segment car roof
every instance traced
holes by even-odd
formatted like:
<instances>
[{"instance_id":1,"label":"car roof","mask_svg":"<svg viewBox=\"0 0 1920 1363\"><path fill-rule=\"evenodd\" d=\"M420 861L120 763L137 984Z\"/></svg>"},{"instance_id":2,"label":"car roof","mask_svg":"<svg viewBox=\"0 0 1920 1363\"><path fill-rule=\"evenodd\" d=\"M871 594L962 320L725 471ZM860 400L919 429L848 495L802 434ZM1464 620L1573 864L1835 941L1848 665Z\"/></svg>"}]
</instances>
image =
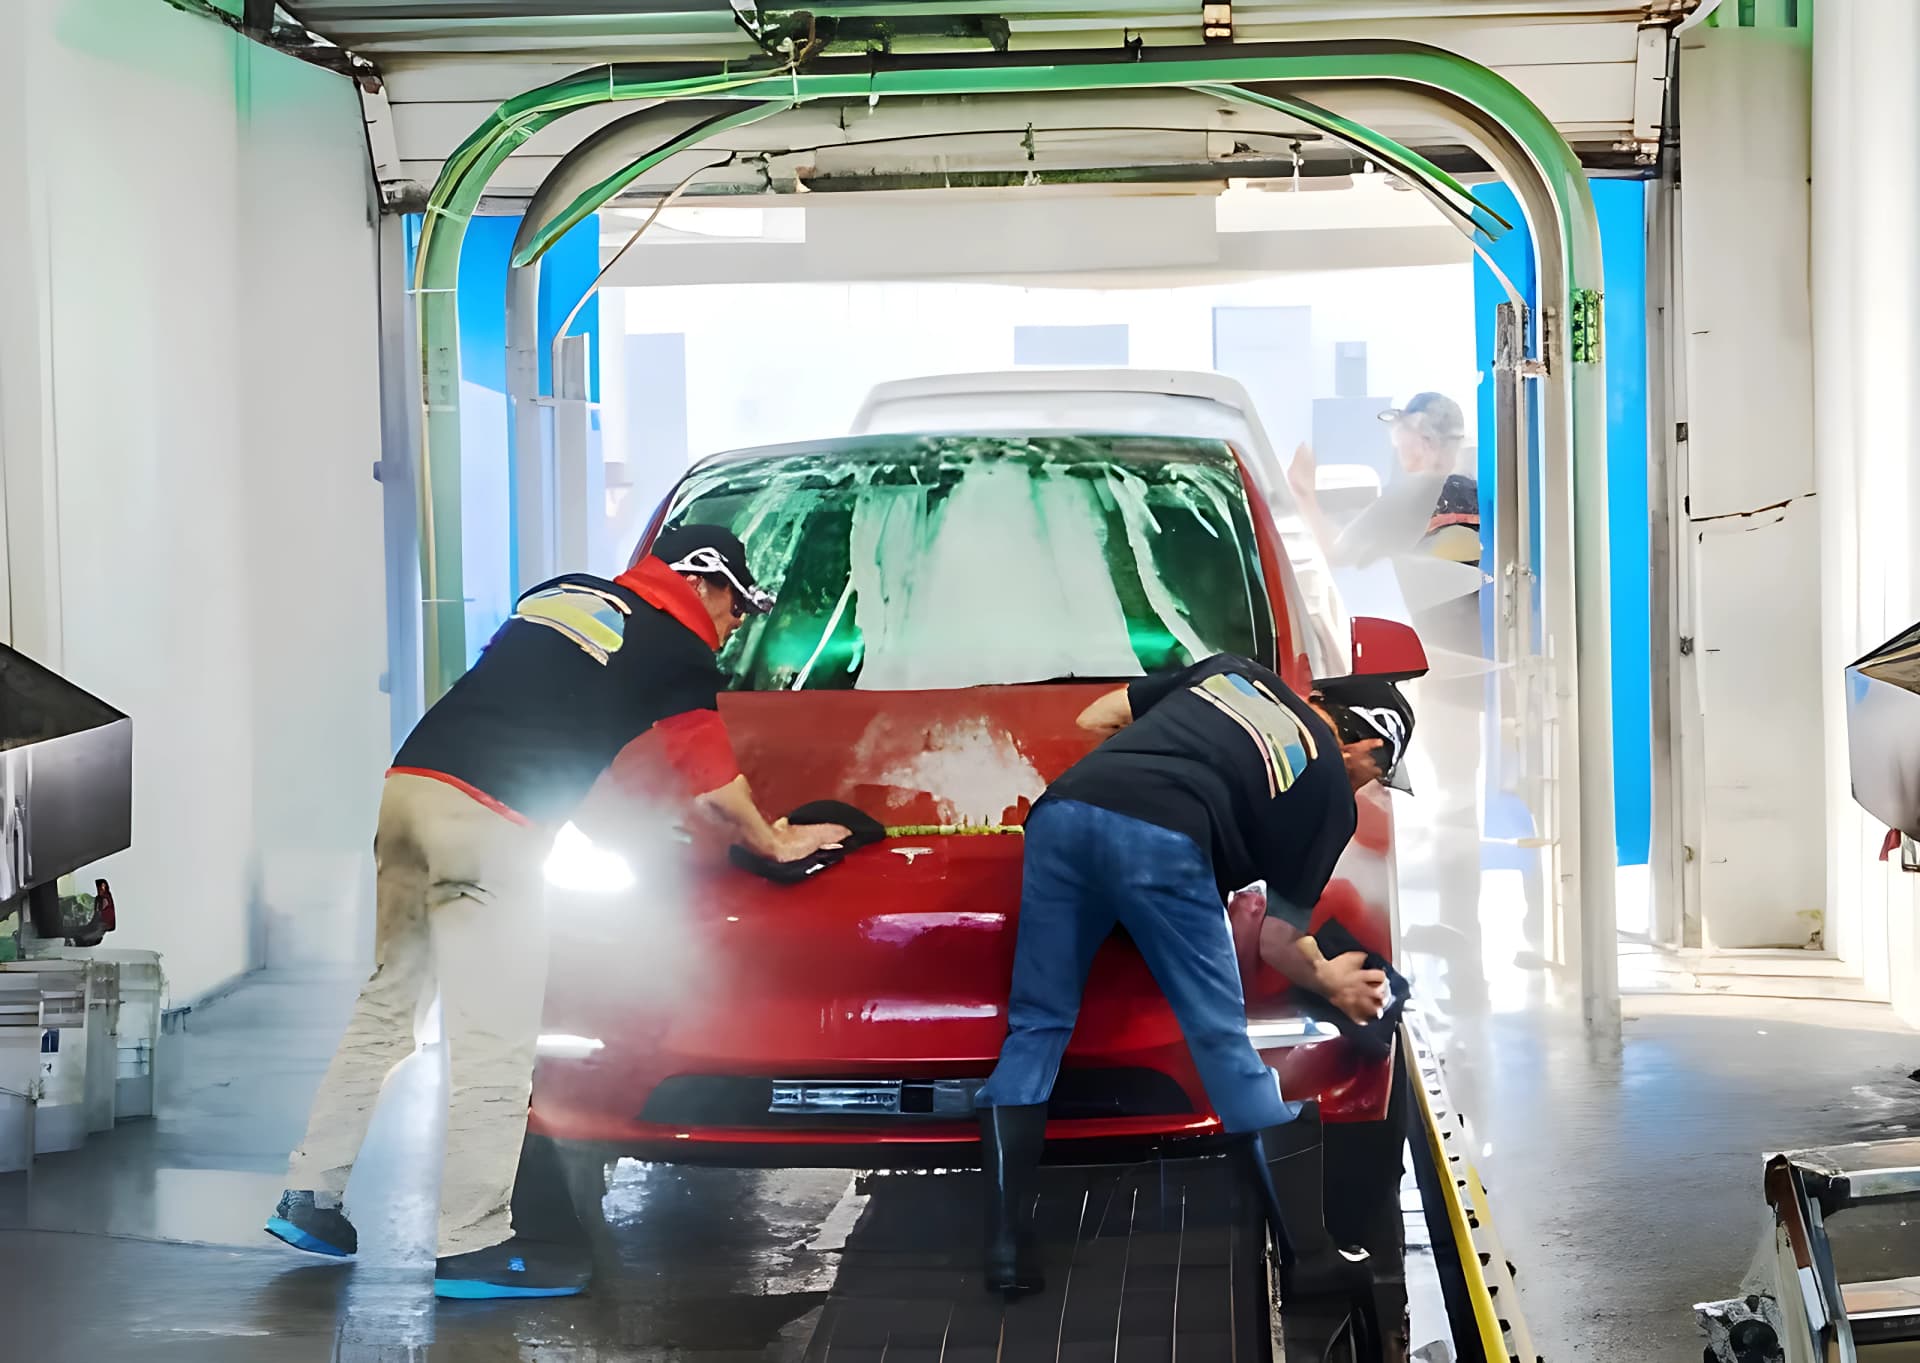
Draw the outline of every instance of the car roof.
<instances>
[{"instance_id":1,"label":"car roof","mask_svg":"<svg viewBox=\"0 0 1920 1363\"><path fill-rule=\"evenodd\" d=\"M1133 432L1050 430L1036 433L1027 431L943 431L926 433L896 432L833 437L718 452L695 462L690 472L728 463L805 455L858 457L896 449L906 442L924 442L930 445L971 442L1009 446L1048 445L1079 441L1100 441L1116 446L1141 446L1211 453L1238 461L1230 443L1216 438ZM1116 450L1123 457L1135 452Z\"/></svg>"},{"instance_id":2,"label":"car roof","mask_svg":"<svg viewBox=\"0 0 1920 1363\"><path fill-rule=\"evenodd\" d=\"M1123 367L1024 367L1012 369L924 376L881 382L867 392L866 406L913 397L1018 391L1046 391L1055 390L1160 394L1211 399L1245 412L1251 409L1251 398L1240 381L1215 372Z\"/></svg>"}]
</instances>

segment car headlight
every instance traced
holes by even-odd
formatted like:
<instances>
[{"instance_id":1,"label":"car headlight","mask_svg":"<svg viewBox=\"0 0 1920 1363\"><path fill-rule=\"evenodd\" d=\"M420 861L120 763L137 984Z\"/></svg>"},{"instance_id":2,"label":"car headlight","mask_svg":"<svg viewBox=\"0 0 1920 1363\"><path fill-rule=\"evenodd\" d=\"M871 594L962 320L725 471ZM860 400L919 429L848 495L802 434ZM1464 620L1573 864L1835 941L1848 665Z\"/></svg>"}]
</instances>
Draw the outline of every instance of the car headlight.
<instances>
[{"instance_id":1,"label":"car headlight","mask_svg":"<svg viewBox=\"0 0 1920 1363\"><path fill-rule=\"evenodd\" d=\"M568 822L559 829L543 866L544 877L550 885L572 891L592 893L615 893L630 889L636 884L636 877L631 866L619 853L597 845L572 823Z\"/></svg>"}]
</instances>

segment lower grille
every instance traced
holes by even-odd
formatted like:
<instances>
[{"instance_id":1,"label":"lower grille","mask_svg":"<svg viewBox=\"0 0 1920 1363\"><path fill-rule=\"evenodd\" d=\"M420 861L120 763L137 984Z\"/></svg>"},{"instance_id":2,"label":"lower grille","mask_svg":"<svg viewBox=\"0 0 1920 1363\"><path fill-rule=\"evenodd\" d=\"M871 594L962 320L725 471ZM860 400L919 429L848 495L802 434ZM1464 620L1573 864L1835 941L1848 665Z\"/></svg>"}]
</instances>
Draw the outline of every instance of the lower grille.
<instances>
[{"instance_id":1,"label":"lower grille","mask_svg":"<svg viewBox=\"0 0 1920 1363\"><path fill-rule=\"evenodd\" d=\"M683 1127L775 1128L825 1121L839 1127L971 1119L981 1079L779 1079L733 1076L683 1075L666 1079L654 1089L640 1117L646 1122ZM1185 1093L1171 1077L1147 1068L1063 1070L1049 1105L1049 1115L1056 1120L1189 1114L1194 1110Z\"/></svg>"}]
</instances>

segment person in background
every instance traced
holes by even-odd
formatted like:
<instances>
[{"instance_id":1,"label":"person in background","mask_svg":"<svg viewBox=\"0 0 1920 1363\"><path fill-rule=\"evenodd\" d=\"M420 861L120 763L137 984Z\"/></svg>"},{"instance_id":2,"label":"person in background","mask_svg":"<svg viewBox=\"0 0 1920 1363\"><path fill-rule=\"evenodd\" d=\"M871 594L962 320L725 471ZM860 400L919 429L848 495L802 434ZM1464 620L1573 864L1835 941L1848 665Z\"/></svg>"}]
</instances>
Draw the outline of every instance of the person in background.
<instances>
[{"instance_id":1,"label":"person in background","mask_svg":"<svg viewBox=\"0 0 1920 1363\"><path fill-rule=\"evenodd\" d=\"M1322 994L1356 1021L1377 1017L1387 1004L1387 979L1357 951L1326 961L1306 934L1310 913L1356 827L1355 791L1384 775L1400 755L1375 738L1343 747L1324 700L1301 701L1274 672L1245 658L1220 654L1183 670L1150 675L1097 699L1079 716L1079 726L1106 739L1049 786L1026 820L1023 877L1006 1039L996 1068L977 1098L989 1191L986 1272L989 1288L1011 1296L1042 1286L1030 1256L1031 1181L1042 1151L1048 1100L1069 1041L1094 953L1118 925L1124 927L1169 1001L1224 1130L1240 1138L1231 1149L1236 1170L1265 1212L1282 1265L1283 1289L1313 1293L1348 1286L1368 1272L1364 1255L1337 1249L1320 1224L1286 1227L1270 1175L1264 1134L1297 1115L1249 1039L1238 960L1224 904L1235 889L1265 881L1269 912L1292 925L1275 943L1287 977Z\"/></svg>"},{"instance_id":2,"label":"person in background","mask_svg":"<svg viewBox=\"0 0 1920 1363\"><path fill-rule=\"evenodd\" d=\"M1464 413L1455 401L1435 391L1416 393L1404 406L1383 411L1379 418L1389 425L1399 473L1379 499L1342 532L1334 529L1320 508L1316 486L1317 460L1309 444L1299 445L1288 471L1289 485L1302 512L1335 566L1383 555L1422 553L1456 562L1477 564L1482 556L1477 480L1460 469L1465 437ZM1424 501L1431 496L1423 527L1419 518L1397 515L1400 498ZM1416 526L1412 539L1399 543L1402 522Z\"/></svg>"},{"instance_id":3,"label":"person in background","mask_svg":"<svg viewBox=\"0 0 1920 1363\"><path fill-rule=\"evenodd\" d=\"M747 614L770 610L773 598L756 584L739 538L717 526L686 525L661 533L650 554L615 580L569 574L527 592L476 663L418 723L387 774L378 815L376 963L317 1095L268 1232L299 1249L339 1258L356 1253L359 1239L342 1199L387 1072L414 1050L415 1009L438 988L451 1077L439 1210L435 1294L460 1298L565 1296L583 1291L591 1274L591 1253L570 1209L538 1208L541 1234L529 1234L510 1207L523 1147L547 969L544 864L576 807L626 744L646 734L656 741L699 812L751 852L778 861L797 861L849 836L835 825L792 826L763 819L740 772L716 704L723 680L714 658ZM550 1169L529 1180L546 1189L565 1185Z\"/></svg>"},{"instance_id":4,"label":"person in background","mask_svg":"<svg viewBox=\"0 0 1920 1363\"><path fill-rule=\"evenodd\" d=\"M1436 664L1435 673L1412 684L1412 698L1433 740L1424 747L1431 778L1436 803L1431 813L1437 843L1431 863L1441 903L1441 922L1407 929L1404 945L1445 959L1448 995L1456 1006L1481 1011L1487 1002L1478 918L1481 833L1480 785L1485 699L1484 676L1459 660L1484 657L1479 593L1476 588L1413 608L1409 619ZM1336 568L1394 558L1406 583L1421 557L1480 567L1483 555L1477 479L1462 470L1465 424L1461 406L1440 392L1422 392L1379 416L1389 427L1398 470L1379 498L1342 531L1334 530L1321 510L1314 485L1317 469L1312 449L1302 444L1287 475L1301 510Z\"/></svg>"}]
</instances>

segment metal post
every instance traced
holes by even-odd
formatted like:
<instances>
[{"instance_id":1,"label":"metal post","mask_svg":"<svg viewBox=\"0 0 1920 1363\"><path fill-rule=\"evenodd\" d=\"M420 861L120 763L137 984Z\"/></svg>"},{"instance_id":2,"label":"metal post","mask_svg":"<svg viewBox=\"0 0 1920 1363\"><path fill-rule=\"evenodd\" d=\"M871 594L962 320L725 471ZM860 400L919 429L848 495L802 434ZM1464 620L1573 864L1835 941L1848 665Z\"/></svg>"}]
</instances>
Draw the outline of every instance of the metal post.
<instances>
[{"instance_id":1,"label":"metal post","mask_svg":"<svg viewBox=\"0 0 1920 1363\"><path fill-rule=\"evenodd\" d=\"M388 214L379 221L377 286L378 291L381 457L375 473L382 486L386 574L388 659L387 683L392 744L396 751L423 712L418 539L419 513L412 451L418 447L419 411L414 383L412 313L406 294L406 249L404 220Z\"/></svg>"},{"instance_id":2,"label":"metal post","mask_svg":"<svg viewBox=\"0 0 1920 1363\"><path fill-rule=\"evenodd\" d=\"M605 500L604 471L591 427L593 405L589 400L589 337L570 334L558 339L555 348L553 415L553 527L557 571L607 571L604 550Z\"/></svg>"},{"instance_id":3,"label":"metal post","mask_svg":"<svg viewBox=\"0 0 1920 1363\"><path fill-rule=\"evenodd\" d=\"M1697 945L1698 916L1687 873L1685 726L1681 672L1689 665L1679 649L1685 608L1680 585L1686 552L1679 538L1683 518L1674 516L1684 471L1684 348L1677 275L1678 183L1671 167L1648 186L1646 226L1650 541L1650 609L1653 764L1650 939L1658 945L1683 946L1690 916Z\"/></svg>"},{"instance_id":4,"label":"metal post","mask_svg":"<svg viewBox=\"0 0 1920 1363\"><path fill-rule=\"evenodd\" d=\"M540 401L538 296L541 265L536 262L524 268L509 268L506 297L507 393L509 408L509 465L514 507L513 546L513 580L516 596L556 574L553 532L553 457L546 438L547 418Z\"/></svg>"}]
</instances>

